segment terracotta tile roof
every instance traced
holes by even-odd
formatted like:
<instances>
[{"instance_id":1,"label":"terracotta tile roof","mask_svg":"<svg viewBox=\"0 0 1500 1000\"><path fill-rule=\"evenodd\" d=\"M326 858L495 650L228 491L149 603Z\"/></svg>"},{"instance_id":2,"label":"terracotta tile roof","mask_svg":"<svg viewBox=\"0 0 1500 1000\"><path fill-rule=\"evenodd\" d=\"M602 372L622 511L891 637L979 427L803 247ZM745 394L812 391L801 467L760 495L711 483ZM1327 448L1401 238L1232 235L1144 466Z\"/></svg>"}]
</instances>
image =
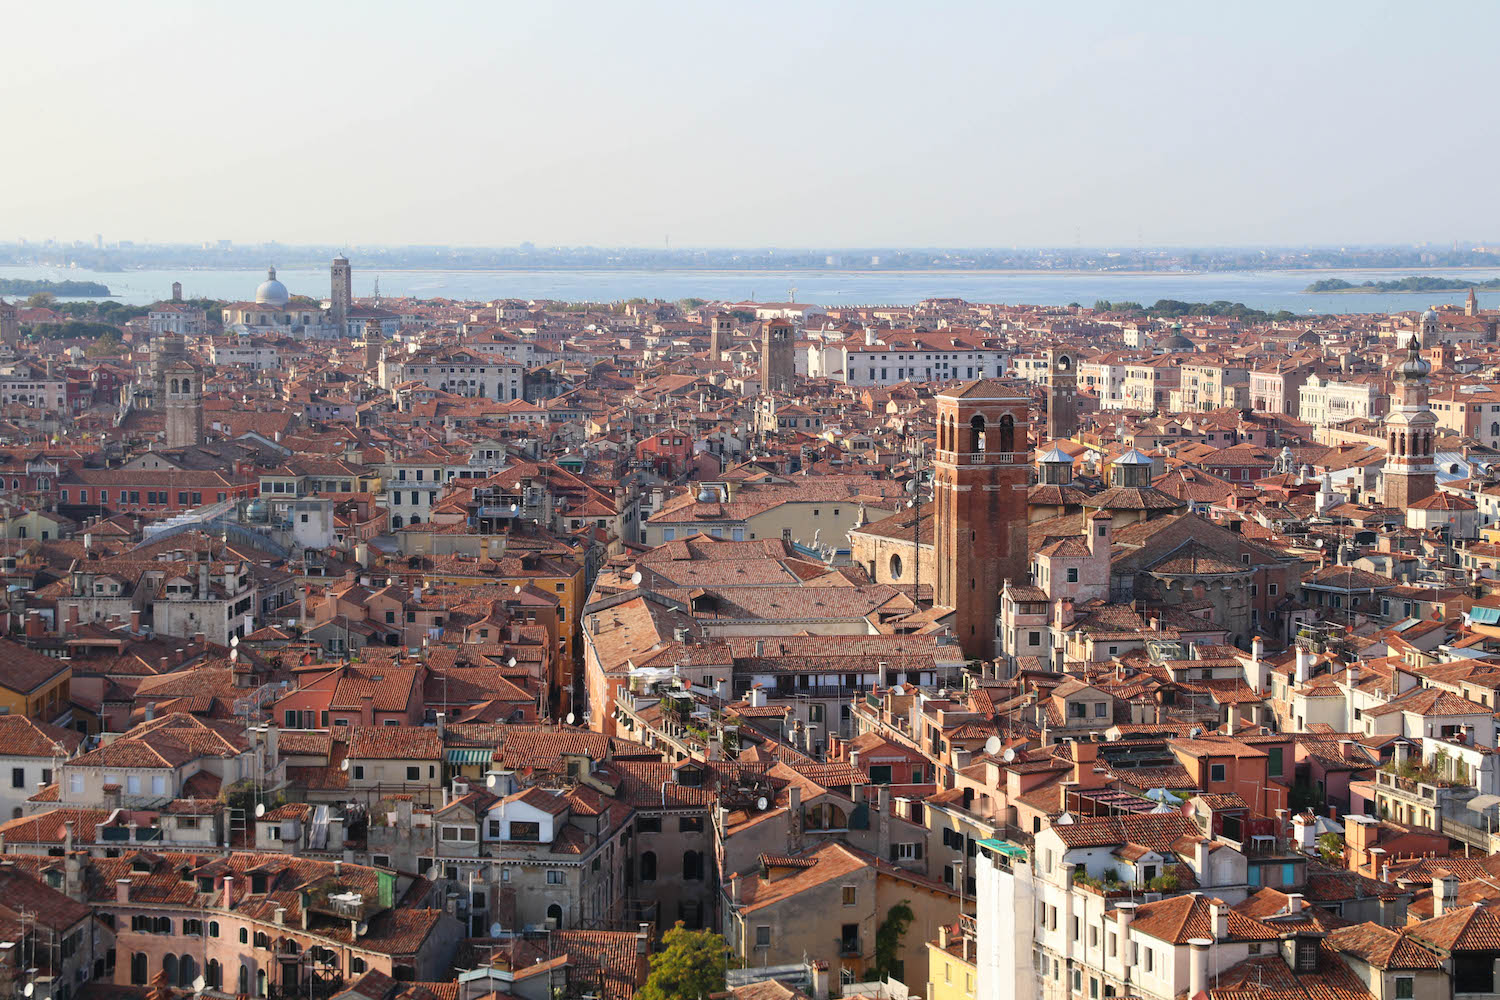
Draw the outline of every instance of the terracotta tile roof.
<instances>
[{"instance_id":1,"label":"terracotta tile roof","mask_svg":"<svg viewBox=\"0 0 1500 1000\"><path fill-rule=\"evenodd\" d=\"M1353 955L1373 967L1384 970L1407 970L1440 969L1444 966L1438 955L1417 943L1404 929L1399 931L1386 928L1372 922L1367 922L1333 930L1328 939L1330 945L1343 953Z\"/></svg>"},{"instance_id":2,"label":"terracotta tile roof","mask_svg":"<svg viewBox=\"0 0 1500 1000\"><path fill-rule=\"evenodd\" d=\"M443 746L435 728L415 726L362 726L353 728L350 738L348 756L355 760L440 760L443 755Z\"/></svg>"},{"instance_id":3,"label":"terracotta tile roof","mask_svg":"<svg viewBox=\"0 0 1500 1000\"><path fill-rule=\"evenodd\" d=\"M1500 920L1492 906L1473 905L1410 927L1408 932L1420 943L1444 954L1465 951L1500 951Z\"/></svg>"},{"instance_id":4,"label":"terracotta tile roof","mask_svg":"<svg viewBox=\"0 0 1500 1000\"><path fill-rule=\"evenodd\" d=\"M22 715L0 715L0 756L42 757L49 758L59 755L57 747L61 746L63 751L59 756L68 757L79 745L83 736L74 731L34 720Z\"/></svg>"},{"instance_id":5,"label":"terracotta tile roof","mask_svg":"<svg viewBox=\"0 0 1500 1000\"><path fill-rule=\"evenodd\" d=\"M1183 815L1173 813L1108 817L1083 818L1071 824L1050 827L1069 849L1120 845L1130 843L1140 844L1162 853L1172 853L1174 843L1181 838L1202 839L1195 824Z\"/></svg>"}]
</instances>

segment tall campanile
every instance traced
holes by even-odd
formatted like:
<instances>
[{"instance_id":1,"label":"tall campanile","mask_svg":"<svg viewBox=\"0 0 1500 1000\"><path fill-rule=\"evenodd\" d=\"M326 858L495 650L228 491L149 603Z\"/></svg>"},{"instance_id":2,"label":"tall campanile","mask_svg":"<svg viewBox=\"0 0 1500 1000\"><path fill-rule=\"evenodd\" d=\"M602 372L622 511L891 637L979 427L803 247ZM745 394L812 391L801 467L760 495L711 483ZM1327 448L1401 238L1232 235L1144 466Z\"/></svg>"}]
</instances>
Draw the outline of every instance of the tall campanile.
<instances>
[{"instance_id":1,"label":"tall campanile","mask_svg":"<svg viewBox=\"0 0 1500 1000\"><path fill-rule=\"evenodd\" d=\"M341 254L333 260L330 269L331 290L330 301L332 319L337 329L337 337L343 338L348 336L348 318L352 303L352 273L350 264L347 258Z\"/></svg>"},{"instance_id":2,"label":"tall campanile","mask_svg":"<svg viewBox=\"0 0 1500 1000\"><path fill-rule=\"evenodd\" d=\"M1005 581L1026 582L1029 562L1027 547L1027 497L1030 467L1028 397L995 380L978 380L940 394L937 398L937 452L934 466L936 515L936 565L935 605L954 610L954 632L968 659L994 659L997 646L995 632L1000 593Z\"/></svg>"},{"instance_id":3,"label":"tall campanile","mask_svg":"<svg viewBox=\"0 0 1500 1000\"><path fill-rule=\"evenodd\" d=\"M1407 358L1393 372L1393 395L1391 409L1385 420L1387 455L1383 476L1385 506L1401 510L1434 494L1436 471L1434 444L1437 427L1436 417L1429 407L1427 381L1432 366L1421 357L1420 338L1414 335L1408 346Z\"/></svg>"},{"instance_id":4,"label":"tall campanile","mask_svg":"<svg viewBox=\"0 0 1500 1000\"><path fill-rule=\"evenodd\" d=\"M1047 436L1049 440L1071 439L1077 430L1077 419L1075 355L1072 351L1055 347L1048 350L1049 363L1047 378Z\"/></svg>"}]
</instances>

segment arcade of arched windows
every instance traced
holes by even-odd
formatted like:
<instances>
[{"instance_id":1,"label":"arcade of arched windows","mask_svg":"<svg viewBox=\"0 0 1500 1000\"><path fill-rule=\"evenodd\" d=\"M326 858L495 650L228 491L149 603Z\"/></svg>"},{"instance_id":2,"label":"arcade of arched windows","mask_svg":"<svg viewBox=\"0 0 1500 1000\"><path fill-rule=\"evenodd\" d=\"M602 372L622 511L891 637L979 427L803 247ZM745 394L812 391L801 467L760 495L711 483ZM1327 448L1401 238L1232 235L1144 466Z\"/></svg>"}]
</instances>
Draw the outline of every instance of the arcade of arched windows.
<instances>
[{"instance_id":1,"label":"arcade of arched windows","mask_svg":"<svg viewBox=\"0 0 1500 1000\"><path fill-rule=\"evenodd\" d=\"M1393 431L1389 434L1388 451L1390 455L1401 457L1427 457L1433 454L1433 433L1429 431L1397 432Z\"/></svg>"}]
</instances>

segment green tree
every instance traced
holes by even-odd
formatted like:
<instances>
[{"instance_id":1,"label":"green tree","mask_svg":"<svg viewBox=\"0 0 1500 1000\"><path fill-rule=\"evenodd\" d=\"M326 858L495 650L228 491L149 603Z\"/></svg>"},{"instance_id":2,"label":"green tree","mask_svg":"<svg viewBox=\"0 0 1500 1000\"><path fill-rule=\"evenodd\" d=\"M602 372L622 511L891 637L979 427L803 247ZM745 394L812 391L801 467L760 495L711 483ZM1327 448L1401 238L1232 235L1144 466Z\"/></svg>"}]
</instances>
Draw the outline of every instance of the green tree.
<instances>
[{"instance_id":1,"label":"green tree","mask_svg":"<svg viewBox=\"0 0 1500 1000\"><path fill-rule=\"evenodd\" d=\"M878 977L885 979L895 976L900 979L901 963L897 957L901 941L914 917L908 900L904 900L888 909L885 920L877 927L875 938L875 970Z\"/></svg>"},{"instance_id":2,"label":"green tree","mask_svg":"<svg viewBox=\"0 0 1500 1000\"><path fill-rule=\"evenodd\" d=\"M695 1000L726 990L727 951L724 937L710 931L689 931L679 922L662 937L663 949L650 957L651 971L646 984L636 996L636 1000Z\"/></svg>"},{"instance_id":3,"label":"green tree","mask_svg":"<svg viewBox=\"0 0 1500 1000\"><path fill-rule=\"evenodd\" d=\"M32 294L28 297L26 301L27 306L35 308L52 308L56 303L56 297L50 292L43 291Z\"/></svg>"},{"instance_id":4,"label":"green tree","mask_svg":"<svg viewBox=\"0 0 1500 1000\"><path fill-rule=\"evenodd\" d=\"M688 297L680 300L679 305L685 309L692 310L700 308L707 303L705 299L694 297Z\"/></svg>"},{"instance_id":5,"label":"green tree","mask_svg":"<svg viewBox=\"0 0 1500 1000\"><path fill-rule=\"evenodd\" d=\"M95 342L86 349L85 355L92 358L110 356L118 353L121 346L121 339L117 333L112 330L97 338Z\"/></svg>"}]
</instances>

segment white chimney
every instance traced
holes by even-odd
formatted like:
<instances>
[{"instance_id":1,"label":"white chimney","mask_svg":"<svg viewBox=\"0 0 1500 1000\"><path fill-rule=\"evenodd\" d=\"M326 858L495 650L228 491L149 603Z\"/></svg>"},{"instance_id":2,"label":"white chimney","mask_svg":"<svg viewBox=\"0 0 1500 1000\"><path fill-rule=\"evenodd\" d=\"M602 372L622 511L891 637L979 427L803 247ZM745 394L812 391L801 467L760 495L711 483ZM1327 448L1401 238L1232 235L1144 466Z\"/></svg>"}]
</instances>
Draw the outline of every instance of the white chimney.
<instances>
[{"instance_id":1,"label":"white chimney","mask_svg":"<svg viewBox=\"0 0 1500 1000\"><path fill-rule=\"evenodd\" d=\"M1191 949L1189 1000L1207 990L1210 950L1213 942L1203 938L1195 938L1188 942Z\"/></svg>"},{"instance_id":2,"label":"white chimney","mask_svg":"<svg viewBox=\"0 0 1500 1000\"><path fill-rule=\"evenodd\" d=\"M1308 682L1311 666L1311 653L1299 644L1295 651L1295 683L1300 686Z\"/></svg>"}]
</instances>

